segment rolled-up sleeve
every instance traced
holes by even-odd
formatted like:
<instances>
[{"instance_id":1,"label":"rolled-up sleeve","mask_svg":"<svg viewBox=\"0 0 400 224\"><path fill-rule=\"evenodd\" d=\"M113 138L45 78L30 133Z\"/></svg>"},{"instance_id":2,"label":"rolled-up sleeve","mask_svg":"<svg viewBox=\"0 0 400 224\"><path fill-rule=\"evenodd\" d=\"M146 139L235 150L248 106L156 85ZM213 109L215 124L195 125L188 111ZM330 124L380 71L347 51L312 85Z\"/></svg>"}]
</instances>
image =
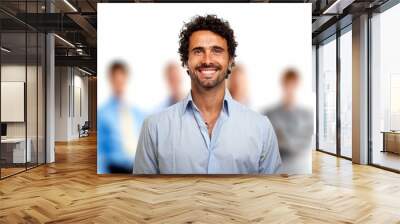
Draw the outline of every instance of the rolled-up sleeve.
<instances>
[{"instance_id":1,"label":"rolled-up sleeve","mask_svg":"<svg viewBox=\"0 0 400 224\"><path fill-rule=\"evenodd\" d=\"M98 174L102 174L109 173L108 166L108 162L107 158L110 150L109 149L109 141L110 143L108 136L109 136L109 132L106 123L106 117L102 115L104 115L104 110L99 110L98 112L97 127L98 131L97 132L97 145L98 149L97 158L97 172Z\"/></svg>"},{"instance_id":2,"label":"rolled-up sleeve","mask_svg":"<svg viewBox=\"0 0 400 224\"><path fill-rule=\"evenodd\" d=\"M149 118L144 121L141 131L137 147L136 154L133 171L134 174L155 174L159 173L156 150L156 145L154 141L155 127L151 125Z\"/></svg>"},{"instance_id":3,"label":"rolled-up sleeve","mask_svg":"<svg viewBox=\"0 0 400 224\"><path fill-rule=\"evenodd\" d=\"M264 131L264 135L263 147L259 163L259 173L262 174L276 174L281 164L281 160L277 138L273 128L267 117L266 119L266 125Z\"/></svg>"}]
</instances>

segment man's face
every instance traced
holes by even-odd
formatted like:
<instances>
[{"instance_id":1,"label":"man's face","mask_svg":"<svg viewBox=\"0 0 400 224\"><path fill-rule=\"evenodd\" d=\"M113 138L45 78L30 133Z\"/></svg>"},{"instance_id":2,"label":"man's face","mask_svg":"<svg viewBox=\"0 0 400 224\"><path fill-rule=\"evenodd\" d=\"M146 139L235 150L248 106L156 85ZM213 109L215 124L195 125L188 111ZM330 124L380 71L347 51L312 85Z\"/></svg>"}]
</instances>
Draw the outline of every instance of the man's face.
<instances>
[{"instance_id":1,"label":"man's face","mask_svg":"<svg viewBox=\"0 0 400 224\"><path fill-rule=\"evenodd\" d=\"M179 92L181 88L182 81L181 72L178 65L176 64L169 64L166 70L166 80L170 89L170 90L172 93Z\"/></svg>"},{"instance_id":2,"label":"man's face","mask_svg":"<svg viewBox=\"0 0 400 224\"><path fill-rule=\"evenodd\" d=\"M283 83L283 88L284 96L288 102L294 102L296 99L296 95L299 84L299 80L288 80L284 82Z\"/></svg>"},{"instance_id":3,"label":"man's face","mask_svg":"<svg viewBox=\"0 0 400 224\"><path fill-rule=\"evenodd\" d=\"M246 73L244 69L244 68L239 65L238 65L233 68L233 69L229 79L229 89L231 94L234 99L242 103L246 103L246 102L248 95L248 82Z\"/></svg>"},{"instance_id":4,"label":"man's face","mask_svg":"<svg viewBox=\"0 0 400 224\"><path fill-rule=\"evenodd\" d=\"M110 79L112 88L114 95L119 96L117 97L122 97L125 91L125 88L128 81L128 76L127 72L121 69L118 69L114 71L112 72L114 73L110 74Z\"/></svg>"},{"instance_id":5,"label":"man's face","mask_svg":"<svg viewBox=\"0 0 400 224\"><path fill-rule=\"evenodd\" d=\"M187 66L191 78L195 85L204 89L211 89L224 83L228 68L230 66L231 62L228 51L227 41L222 37L210 31L196 31L190 36L189 45L189 52Z\"/></svg>"}]
</instances>

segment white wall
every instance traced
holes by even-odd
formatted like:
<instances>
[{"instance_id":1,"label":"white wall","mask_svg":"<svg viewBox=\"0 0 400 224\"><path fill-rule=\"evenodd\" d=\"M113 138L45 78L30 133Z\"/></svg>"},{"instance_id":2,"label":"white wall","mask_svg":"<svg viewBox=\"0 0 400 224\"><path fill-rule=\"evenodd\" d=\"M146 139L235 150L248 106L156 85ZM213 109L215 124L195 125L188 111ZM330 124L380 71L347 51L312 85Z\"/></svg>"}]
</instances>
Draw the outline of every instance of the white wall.
<instances>
[{"instance_id":1,"label":"white wall","mask_svg":"<svg viewBox=\"0 0 400 224\"><path fill-rule=\"evenodd\" d=\"M78 124L83 125L85 121L88 121L88 77L86 76L84 77L80 75L84 73L78 73L78 75L76 74L77 70L74 70L74 93L75 95L71 98L75 99L74 103L75 105L73 109L72 107L72 114L71 125L72 129L71 130L71 134L73 138L77 138L79 137L78 128L77 129ZM81 112L78 110L81 109ZM72 101L71 104L72 106Z\"/></svg>"},{"instance_id":2,"label":"white wall","mask_svg":"<svg viewBox=\"0 0 400 224\"><path fill-rule=\"evenodd\" d=\"M70 78L68 73L69 69L68 67L56 67L55 70L55 128L55 141L68 141L68 120L69 114L68 110L69 106L68 102L69 98L68 94L68 90L70 82L69 80Z\"/></svg>"},{"instance_id":3,"label":"white wall","mask_svg":"<svg viewBox=\"0 0 400 224\"><path fill-rule=\"evenodd\" d=\"M56 67L55 87L55 141L67 141L79 138L78 128L78 124L83 125L88 119L88 78L81 72L75 68L69 67ZM83 108L80 114L79 105Z\"/></svg>"}]
</instances>

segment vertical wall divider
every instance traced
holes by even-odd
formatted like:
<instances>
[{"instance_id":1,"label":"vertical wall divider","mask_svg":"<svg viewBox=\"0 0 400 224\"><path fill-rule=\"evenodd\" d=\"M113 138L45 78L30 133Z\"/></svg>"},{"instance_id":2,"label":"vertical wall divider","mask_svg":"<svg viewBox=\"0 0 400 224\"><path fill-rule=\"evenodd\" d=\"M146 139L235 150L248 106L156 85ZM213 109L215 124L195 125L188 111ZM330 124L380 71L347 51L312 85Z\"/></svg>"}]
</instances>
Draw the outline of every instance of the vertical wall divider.
<instances>
[{"instance_id":1,"label":"vertical wall divider","mask_svg":"<svg viewBox=\"0 0 400 224\"><path fill-rule=\"evenodd\" d=\"M61 95L62 89L62 78L61 73L58 77L59 91L60 91L59 98L60 103L59 104L59 113L61 119L62 116L62 93Z\"/></svg>"},{"instance_id":2,"label":"vertical wall divider","mask_svg":"<svg viewBox=\"0 0 400 224\"><path fill-rule=\"evenodd\" d=\"M42 67L42 79L44 79L44 126L44 134L43 138L44 144L44 164L48 163L47 162L47 123L47 78L48 80L47 73L47 47L48 31L44 32L44 70ZM45 0L45 13L48 13L48 0ZM44 78L43 76L44 74Z\"/></svg>"},{"instance_id":3,"label":"vertical wall divider","mask_svg":"<svg viewBox=\"0 0 400 224\"><path fill-rule=\"evenodd\" d=\"M72 99L71 97L72 101L71 99L72 105L72 112L73 118L71 119L74 119L76 115L75 112L75 74L74 67L71 67L72 74L71 78L72 86L71 91L72 97L71 95Z\"/></svg>"},{"instance_id":4,"label":"vertical wall divider","mask_svg":"<svg viewBox=\"0 0 400 224\"><path fill-rule=\"evenodd\" d=\"M368 138L367 136L368 142L368 147L367 164L373 164L373 160L372 129L372 76L372 65L371 61L372 53L372 31L371 27L372 13L371 11L368 12L367 27L367 44L368 48L367 59L367 90L368 94L367 95L367 109L368 107L367 116L368 122L367 126Z\"/></svg>"},{"instance_id":5,"label":"vertical wall divider","mask_svg":"<svg viewBox=\"0 0 400 224\"><path fill-rule=\"evenodd\" d=\"M36 35L36 79L36 166L40 165L39 164L39 33L37 30ZM37 0L36 3L36 13L39 13L39 6L38 8L39 1Z\"/></svg>"},{"instance_id":6,"label":"vertical wall divider","mask_svg":"<svg viewBox=\"0 0 400 224\"><path fill-rule=\"evenodd\" d=\"M71 116L71 71L68 66L67 68L66 66L68 73L67 72L68 76L67 78L68 84L68 118L72 117Z\"/></svg>"},{"instance_id":7,"label":"vertical wall divider","mask_svg":"<svg viewBox=\"0 0 400 224\"><path fill-rule=\"evenodd\" d=\"M2 54L0 51L0 124L2 124L1 115L1 109L2 111L1 102L1 90L2 74L1 70L2 66ZM2 151L2 144L0 144L0 181L2 178L2 155L1 157ZM2 45L2 23L0 23L0 48Z\"/></svg>"},{"instance_id":8,"label":"vertical wall divider","mask_svg":"<svg viewBox=\"0 0 400 224\"><path fill-rule=\"evenodd\" d=\"M340 40L341 32L339 28L337 28L336 35L336 152L337 156L341 157L341 106L341 90L340 86L341 82L341 67L340 60L341 62L340 53Z\"/></svg>"},{"instance_id":9,"label":"vertical wall divider","mask_svg":"<svg viewBox=\"0 0 400 224\"><path fill-rule=\"evenodd\" d=\"M315 140L316 146L316 150L319 150L319 44L317 44L316 47L316 64L315 62L316 68L316 142Z\"/></svg>"},{"instance_id":10,"label":"vertical wall divider","mask_svg":"<svg viewBox=\"0 0 400 224\"><path fill-rule=\"evenodd\" d=\"M42 73L42 79L45 79L44 80L44 137L43 135L44 143L44 164L48 163L47 162L47 137L47 91L47 78L48 80L47 73L48 75L47 68L47 43L48 35L49 35L46 31L44 34L44 69L42 69L42 72L44 71L44 74ZM47 13L48 4L47 0L45 0L45 12ZM43 78L43 74L44 76L44 78Z\"/></svg>"},{"instance_id":11,"label":"vertical wall divider","mask_svg":"<svg viewBox=\"0 0 400 224\"><path fill-rule=\"evenodd\" d=\"M28 129L27 128L28 124L27 115L27 84L28 78L27 80L28 66L28 25L29 24L25 23L25 85L24 92L25 90L24 97L24 113L25 133L25 170L27 170L28 153L27 152L28 144L27 137L27 133ZM27 0L25 0L25 21L27 21Z\"/></svg>"}]
</instances>

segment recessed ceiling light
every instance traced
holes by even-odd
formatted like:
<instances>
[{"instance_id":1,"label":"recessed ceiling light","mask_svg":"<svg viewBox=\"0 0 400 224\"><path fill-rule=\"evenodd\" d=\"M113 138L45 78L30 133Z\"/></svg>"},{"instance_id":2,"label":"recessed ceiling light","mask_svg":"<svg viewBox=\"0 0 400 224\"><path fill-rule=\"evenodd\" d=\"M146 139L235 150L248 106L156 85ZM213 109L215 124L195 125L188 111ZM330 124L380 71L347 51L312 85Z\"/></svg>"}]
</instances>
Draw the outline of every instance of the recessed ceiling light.
<instances>
[{"instance_id":1,"label":"recessed ceiling light","mask_svg":"<svg viewBox=\"0 0 400 224\"><path fill-rule=\"evenodd\" d=\"M78 67L78 71L79 70L84 73L90 76L91 76L93 75L89 72Z\"/></svg>"},{"instance_id":2,"label":"recessed ceiling light","mask_svg":"<svg viewBox=\"0 0 400 224\"><path fill-rule=\"evenodd\" d=\"M56 34L53 35L68 45L74 48L75 48L75 45L74 45L70 42L60 36Z\"/></svg>"},{"instance_id":3,"label":"recessed ceiling light","mask_svg":"<svg viewBox=\"0 0 400 224\"><path fill-rule=\"evenodd\" d=\"M67 1L69 0L64 0L64 1L73 11L78 12L78 10L69 2Z\"/></svg>"},{"instance_id":4,"label":"recessed ceiling light","mask_svg":"<svg viewBox=\"0 0 400 224\"><path fill-rule=\"evenodd\" d=\"M354 2L356 0L337 0L327 8L322 14L342 14L344 9Z\"/></svg>"},{"instance_id":5,"label":"recessed ceiling light","mask_svg":"<svg viewBox=\"0 0 400 224\"><path fill-rule=\"evenodd\" d=\"M3 51L7 53L10 53L12 51L4 47L1 47L1 49L0 47L1 51Z\"/></svg>"}]
</instances>

